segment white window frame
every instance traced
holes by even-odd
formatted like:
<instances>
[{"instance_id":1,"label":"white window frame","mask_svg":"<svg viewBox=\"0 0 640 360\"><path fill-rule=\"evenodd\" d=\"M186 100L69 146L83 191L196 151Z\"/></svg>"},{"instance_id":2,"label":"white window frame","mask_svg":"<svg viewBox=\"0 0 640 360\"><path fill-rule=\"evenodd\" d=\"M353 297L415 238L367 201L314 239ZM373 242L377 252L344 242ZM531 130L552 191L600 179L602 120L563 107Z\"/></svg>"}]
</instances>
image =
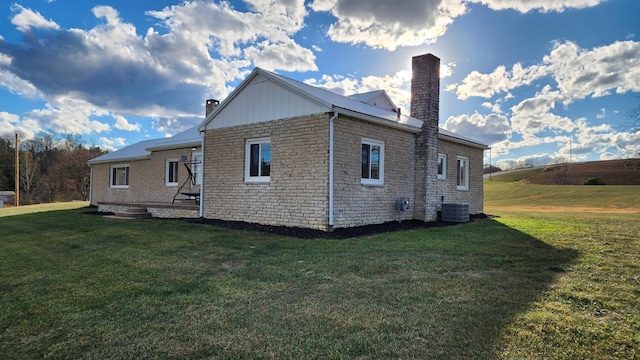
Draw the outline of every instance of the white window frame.
<instances>
[{"instance_id":1,"label":"white window frame","mask_svg":"<svg viewBox=\"0 0 640 360\"><path fill-rule=\"evenodd\" d=\"M130 172L130 168L129 164L115 164L110 166L109 177L109 182L110 188L118 189L122 189L129 188ZM119 169L122 168L126 168L126 173L125 178L126 184L114 184L115 179L114 178L114 171L115 169Z\"/></svg>"},{"instance_id":2,"label":"white window frame","mask_svg":"<svg viewBox=\"0 0 640 360\"><path fill-rule=\"evenodd\" d=\"M446 180L447 178L447 155L442 153L438 153L437 170L437 178L439 179ZM442 172L440 172L440 165L442 159Z\"/></svg>"},{"instance_id":3,"label":"white window frame","mask_svg":"<svg viewBox=\"0 0 640 360\"><path fill-rule=\"evenodd\" d=\"M199 152L193 152L192 155L192 173L194 176L195 181L195 185L200 185L202 184L203 160L203 156L201 151L197 151Z\"/></svg>"},{"instance_id":4,"label":"white window frame","mask_svg":"<svg viewBox=\"0 0 640 360\"><path fill-rule=\"evenodd\" d=\"M167 160L166 158L165 169L165 185L168 186L178 186L178 171L180 159L178 158L168 158ZM170 170L171 170L172 163L175 164L174 172L173 173L174 179L171 179L171 174Z\"/></svg>"},{"instance_id":5,"label":"white window frame","mask_svg":"<svg viewBox=\"0 0 640 360\"><path fill-rule=\"evenodd\" d=\"M258 168L259 176L251 176L251 146L258 144L260 149L259 158L262 159L262 144L269 144L271 147L271 142L270 138L260 138L258 139L252 139L246 141L245 154L245 182L270 182L270 170L269 175L265 176L261 173L262 170L260 166ZM270 151L269 161L271 165L271 149Z\"/></svg>"},{"instance_id":6,"label":"white window frame","mask_svg":"<svg viewBox=\"0 0 640 360\"><path fill-rule=\"evenodd\" d=\"M384 142L382 141L362 138L361 145L360 149L362 150L362 145L369 145L370 147L375 146L379 147L380 151L379 158L379 175L377 179L363 177L361 172L361 185L384 185ZM369 157L369 177L371 173L371 162ZM361 165L360 169L362 169L362 155L361 158Z\"/></svg>"},{"instance_id":7,"label":"white window frame","mask_svg":"<svg viewBox=\"0 0 640 360\"><path fill-rule=\"evenodd\" d=\"M457 190L469 190L469 159L464 156L457 156L456 169L457 167L457 180L456 178L457 184ZM464 165L461 172L461 161Z\"/></svg>"}]
</instances>

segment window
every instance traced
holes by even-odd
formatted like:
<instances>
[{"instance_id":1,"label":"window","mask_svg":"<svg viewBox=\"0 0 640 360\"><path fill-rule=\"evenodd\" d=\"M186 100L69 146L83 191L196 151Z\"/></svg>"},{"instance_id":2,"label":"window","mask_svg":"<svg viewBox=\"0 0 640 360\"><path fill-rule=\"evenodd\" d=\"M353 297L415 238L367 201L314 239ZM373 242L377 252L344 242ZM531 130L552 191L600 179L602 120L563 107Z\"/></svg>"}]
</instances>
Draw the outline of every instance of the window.
<instances>
[{"instance_id":1,"label":"window","mask_svg":"<svg viewBox=\"0 0 640 360\"><path fill-rule=\"evenodd\" d=\"M447 177L446 173L447 167L447 158L446 154L438 154L437 173L437 178L440 179L446 179Z\"/></svg>"},{"instance_id":2,"label":"window","mask_svg":"<svg viewBox=\"0 0 640 360\"><path fill-rule=\"evenodd\" d=\"M178 186L178 177L179 159L166 159L166 163L165 182L166 186Z\"/></svg>"},{"instance_id":3,"label":"window","mask_svg":"<svg viewBox=\"0 0 640 360\"><path fill-rule=\"evenodd\" d=\"M192 153L192 171L194 179L195 180L194 185L200 185L202 182L202 152Z\"/></svg>"},{"instance_id":4,"label":"window","mask_svg":"<svg viewBox=\"0 0 640 360\"><path fill-rule=\"evenodd\" d=\"M468 183L469 179L469 165L468 158L460 156L458 156L457 161L457 190L469 190L469 185Z\"/></svg>"},{"instance_id":5,"label":"window","mask_svg":"<svg viewBox=\"0 0 640 360\"><path fill-rule=\"evenodd\" d=\"M266 182L270 181L271 146L270 139L257 139L247 141L246 147L245 172L245 181L252 182Z\"/></svg>"},{"instance_id":6,"label":"window","mask_svg":"<svg viewBox=\"0 0 640 360\"><path fill-rule=\"evenodd\" d=\"M128 188L129 184L129 164L125 165L115 165L111 166L110 179L110 188Z\"/></svg>"},{"instance_id":7,"label":"window","mask_svg":"<svg viewBox=\"0 0 640 360\"><path fill-rule=\"evenodd\" d=\"M362 168L361 183L365 185L382 185L384 182L384 142L363 139L361 144L362 158Z\"/></svg>"}]
</instances>

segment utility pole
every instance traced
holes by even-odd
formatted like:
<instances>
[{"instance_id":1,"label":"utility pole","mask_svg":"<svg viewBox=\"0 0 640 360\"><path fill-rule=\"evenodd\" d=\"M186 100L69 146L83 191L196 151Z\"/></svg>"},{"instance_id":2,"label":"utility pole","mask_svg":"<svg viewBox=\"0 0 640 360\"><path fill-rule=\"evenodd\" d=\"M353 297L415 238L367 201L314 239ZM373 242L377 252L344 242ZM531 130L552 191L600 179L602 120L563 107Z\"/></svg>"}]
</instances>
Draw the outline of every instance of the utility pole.
<instances>
[{"instance_id":1,"label":"utility pole","mask_svg":"<svg viewBox=\"0 0 640 360\"><path fill-rule=\"evenodd\" d=\"M19 138L18 133L15 133L15 206L18 207L20 203L19 198L20 195L19 182Z\"/></svg>"},{"instance_id":2,"label":"utility pole","mask_svg":"<svg viewBox=\"0 0 640 360\"><path fill-rule=\"evenodd\" d=\"M570 138L570 156L569 163L572 163L572 138Z\"/></svg>"}]
</instances>

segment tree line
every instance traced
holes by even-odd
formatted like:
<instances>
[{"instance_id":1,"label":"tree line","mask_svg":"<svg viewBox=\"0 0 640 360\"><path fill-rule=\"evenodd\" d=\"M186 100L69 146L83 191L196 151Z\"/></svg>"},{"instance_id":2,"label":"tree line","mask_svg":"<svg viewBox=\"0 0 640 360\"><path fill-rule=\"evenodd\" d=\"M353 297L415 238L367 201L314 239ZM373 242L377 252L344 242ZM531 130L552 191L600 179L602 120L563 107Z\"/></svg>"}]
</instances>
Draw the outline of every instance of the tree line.
<instances>
[{"instance_id":1,"label":"tree line","mask_svg":"<svg viewBox=\"0 0 640 360\"><path fill-rule=\"evenodd\" d=\"M89 196L90 173L89 160L105 153L100 147L88 147L83 144L79 136L69 135L58 135L50 133L41 133L31 139L19 142L19 172L20 204L24 205L38 203L79 200L88 200ZM8 136L0 137L0 191L10 191L15 189L15 139Z\"/></svg>"}]
</instances>

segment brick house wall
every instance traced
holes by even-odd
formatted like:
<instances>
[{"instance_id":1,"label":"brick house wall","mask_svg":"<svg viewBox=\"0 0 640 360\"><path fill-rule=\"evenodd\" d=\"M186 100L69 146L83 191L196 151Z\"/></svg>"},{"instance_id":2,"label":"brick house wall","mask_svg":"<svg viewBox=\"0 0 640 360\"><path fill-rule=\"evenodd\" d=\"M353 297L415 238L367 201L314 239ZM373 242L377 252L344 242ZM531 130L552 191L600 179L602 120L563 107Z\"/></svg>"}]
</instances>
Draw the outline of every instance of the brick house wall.
<instances>
[{"instance_id":1,"label":"brick house wall","mask_svg":"<svg viewBox=\"0 0 640 360\"><path fill-rule=\"evenodd\" d=\"M370 123L347 117L340 116L334 123L334 228L349 227L381 223L398 220L398 213L396 205L396 197L409 197L411 210L414 206L415 148L415 134L408 132ZM361 143L363 139L375 140L384 142L384 185L361 185L361 172L362 156ZM400 212L401 219L411 219L414 215L412 210Z\"/></svg>"},{"instance_id":2,"label":"brick house wall","mask_svg":"<svg viewBox=\"0 0 640 360\"><path fill-rule=\"evenodd\" d=\"M469 214L478 214L483 213L483 156L484 154L482 150L450 141L439 140L439 153L446 154L447 158L446 180L441 179L437 180L437 199L441 201L441 196L444 196L444 203L469 203ZM463 156L468 158L469 162L469 186L468 190L457 190L457 156ZM438 209L441 210L441 205Z\"/></svg>"},{"instance_id":3,"label":"brick house wall","mask_svg":"<svg viewBox=\"0 0 640 360\"><path fill-rule=\"evenodd\" d=\"M166 186L165 181L166 159L180 159L185 155L190 160L193 152L200 152L200 147L194 151L189 147L185 148L153 152L150 159L130 161L118 161L111 163L92 164L93 178L91 201L92 205L96 205L100 202L121 202L125 203L146 202L171 202L179 187L188 177L188 173L184 165L180 164L178 170L178 186ZM111 165L129 164L129 188L110 188L110 173Z\"/></svg>"},{"instance_id":4,"label":"brick house wall","mask_svg":"<svg viewBox=\"0 0 640 360\"><path fill-rule=\"evenodd\" d=\"M328 225L329 114L325 113L301 117L209 130L205 132L204 176L203 195L204 212L202 217L232 221L242 221L270 225L313 228L327 231ZM246 140L270 137L271 145L271 160L270 183L253 183L244 181Z\"/></svg>"}]
</instances>

